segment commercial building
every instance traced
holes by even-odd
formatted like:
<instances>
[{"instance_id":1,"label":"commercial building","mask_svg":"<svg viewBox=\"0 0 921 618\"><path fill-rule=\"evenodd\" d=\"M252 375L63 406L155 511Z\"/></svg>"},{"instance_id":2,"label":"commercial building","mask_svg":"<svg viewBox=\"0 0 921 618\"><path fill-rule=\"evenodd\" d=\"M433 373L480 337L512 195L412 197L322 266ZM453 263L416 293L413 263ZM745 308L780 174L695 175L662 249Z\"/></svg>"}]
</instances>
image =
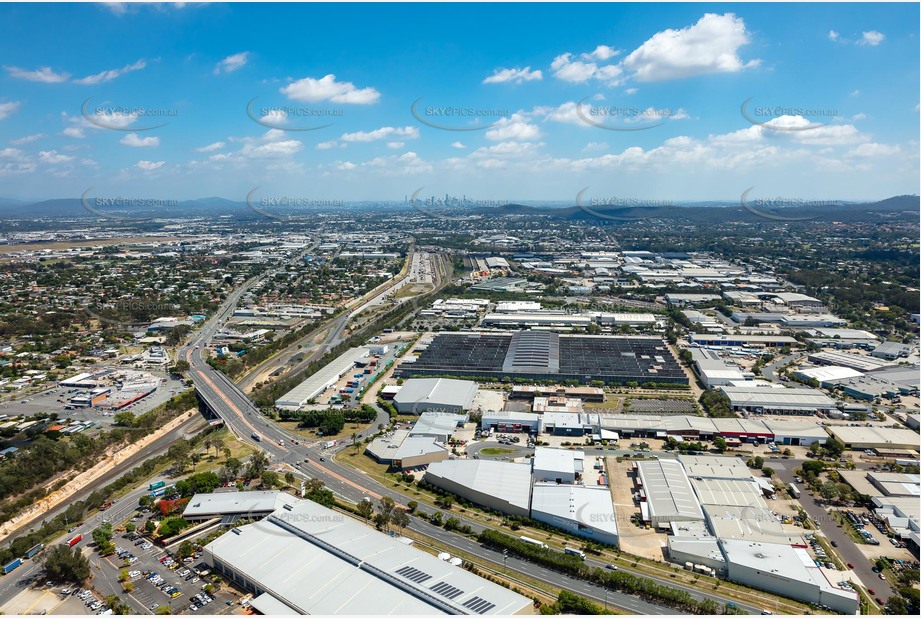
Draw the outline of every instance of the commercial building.
<instances>
[{"instance_id":1,"label":"commercial building","mask_svg":"<svg viewBox=\"0 0 921 618\"><path fill-rule=\"evenodd\" d=\"M548 412L540 416L540 426L541 432L559 436L571 436L576 437L600 435L601 423L600 414L588 413Z\"/></svg>"},{"instance_id":2,"label":"commercial building","mask_svg":"<svg viewBox=\"0 0 921 618\"><path fill-rule=\"evenodd\" d=\"M690 482L701 505L728 506L741 507L766 508L767 505L763 498L763 493L759 485L753 477L731 479L715 478L691 477Z\"/></svg>"},{"instance_id":3,"label":"commercial building","mask_svg":"<svg viewBox=\"0 0 921 618\"><path fill-rule=\"evenodd\" d=\"M739 479L746 480L751 480L753 475L751 470L742 459L733 457L702 455L679 455L679 460L684 467L689 478L699 478L733 480Z\"/></svg>"},{"instance_id":4,"label":"commercial building","mask_svg":"<svg viewBox=\"0 0 921 618\"><path fill-rule=\"evenodd\" d=\"M761 347L781 348L786 347L792 348L801 345L794 337L775 335L748 335L708 334L690 333L689 338L691 343L703 346L746 347L756 348Z\"/></svg>"},{"instance_id":5,"label":"commercial building","mask_svg":"<svg viewBox=\"0 0 921 618\"><path fill-rule=\"evenodd\" d=\"M535 483L532 493L531 518L561 529L571 534L609 545L618 546L618 534L615 510L607 487L588 487L580 485L559 485L555 483Z\"/></svg>"},{"instance_id":6,"label":"commercial building","mask_svg":"<svg viewBox=\"0 0 921 618\"><path fill-rule=\"evenodd\" d=\"M492 430L501 433L538 433L540 429L541 416L533 413L509 411L490 411L482 412L481 425L481 429Z\"/></svg>"},{"instance_id":7,"label":"commercial building","mask_svg":"<svg viewBox=\"0 0 921 618\"><path fill-rule=\"evenodd\" d=\"M839 588L832 584L809 556L805 549L778 543L763 543L740 540L719 541L727 563L727 574L730 580L801 601L827 606L835 611L846 614L856 614L859 606L857 593Z\"/></svg>"},{"instance_id":8,"label":"commercial building","mask_svg":"<svg viewBox=\"0 0 921 618\"><path fill-rule=\"evenodd\" d=\"M788 532L784 528L780 517L772 513L768 508L760 506L725 506L712 504L703 506L709 529L719 540L736 540L769 543L777 543L806 548L807 544L802 535L796 532Z\"/></svg>"},{"instance_id":9,"label":"commercial building","mask_svg":"<svg viewBox=\"0 0 921 618\"><path fill-rule=\"evenodd\" d=\"M537 447L532 458L532 477L537 482L550 482L572 484L580 481L584 470L584 451Z\"/></svg>"},{"instance_id":10,"label":"commercial building","mask_svg":"<svg viewBox=\"0 0 921 618\"><path fill-rule=\"evenodd\" d=\"M604 402L604 389L595 387L580 386L578 387L542 387L527 385L514 385L509 394L509 399L533 399L540 396L573 399L579 399L583 401L600 402Z\"/></svg>"},{"instance_id":11,"label":"commercial building","mask_svg":"<svg viewBox=\"0 0 921 618\"><path fill-rule=\"evenodd\" d=\"M440 378L408 379L395 395L393 401L397 411L403 414L411 413L418 414L429 411L457 413L470 409L474 398L478 390L477 384L471 381Z\"/></svg>"},{"instance_id":12,"label":"commercial building","mask_svg":"<svg viewBox=\"0 0 921 618\"><path fill-rule=\"evenodd\" d=\"M435 462L447 460L451 453L444 443L430 436L407 436L400 445L392 457L392 466L402 470L407 470L421 468Z\"/></svg>"},{"instance_id":13,"label":"commercial building","mask_svg":"<svg viewBox=\"0 0 921 618\"><path fill-rule=\"evenodd\" d=\"M743 373L737 365L727 363L717 351L701 348L691 348L692 363L696 372L704 384L710 388L730 384L737 381L753 380L754 376L751 372Z\"/></svg>"},{"instance_id":14,"label":"commercial building","mask_svg":"<svg viewBox=\"0 0 921 618\"><path fill-rule=\"evenodd\" d=\"M572 380L585 384L597 380L611 384L652 383L687 384L688 378L663 340L656 337L638 337L568 335L545 331L526 330L512 334L494 333L438 333L414 361L402 363L395 372L402 378L443 375L476 378L551 380L558 382Z\"/></svg>"},{"instance_id":15,"label":"commercial building","mask_svg":"<svg viewBox=\"0 0 921 618\"><path fill-rule=\"evenodd\" d=\"M411 437L428 437L433 438L442 443L447 443L451 438L453 434L460 425L466 421L466 415L450 413L434 412L423 412L408 433Z\"/></svg>"},{"instance_id":16,"label":"commercial building","mask_svg":"<svg viewBox=\"0 0 921 618\"><path fill-rule=\"evenodd\" d=\"M815 442L825 444L829 437L824 428L814 422L797 420L775 419L764 419L762 422L773 435L773 440L777 445L790 446L808 446Z\"/></svg>"},{"instance_id":17,"label":"commercial building","mask_svg":"<svg viewBox=\"0 0 921 618\"><path fill-rule=\"evenodd\" d=\"M476 614L487 615L529 613L533 611L532 600L393 538L349 517L310 501L299 501L295 505L281 508L259 522L233 529L206 546L203 551L203 559L213 571L253 594L251 605L257 612L270 615L393 615Z\"/></svg>"},{"instance_id":18,"label":"commercial building","mask_svg":"<svg viewBox=\"0 0 921 618\"><path fill-rule=\"evenodd\" d=\"M531 481L531 465L489 460L466 460L458 459L431 463L423 476L425 481L472 502L511 515L527 517L530 509Z\"/></svg>"},{"instance_id":19,"label":"commercial building","mask_svg":"<svg viewBox=\"0 0 921 618\"><path fill-rule=\"evenodd\" d=\"M644 521L656 527L667 526L673 522L694 521L704 521L704 515L684 468L677 460L653 460L636 462L636 482L640 492L641 517Z\"/></svg>"},{"instance_id":20,"label":"commercial building","mask_svg":"<svg viewBox=\"0 0 921 618\"><path fill-rule=\"evenodd\" d=\"M829 388L834 386L835 381L863 376L861 372L849 367L830 365L832 366L808 367L802 367L791 372L794 377L802 381L816 380L822 388Z\"/></svg>"},{"instance_id":21,"label":"commercial building","mask_svg":"<svg viewBox=\"0 0 921 618\"><path fill-rule=\"evenodd\" d=\"M682 307L695 305L718 301L721 297L715 294L694 294L670 293L665 295L666 302L671 306L678 307Z\"/></svg>"},{"instance_id":22,"label":"commercial building","mask_svg":"<svg viewBox=\"0 0 921 618\"><path fill-rule=\"evenodd\" d=\"M263 518L286 505L292 505L300 502L297 498L281 491L232 491L200 494L195 494L188 502L181 517L191 522L201 522L220 517L222 525L231 525L240 519L249 520L258 520Z\"/></svg>"},{"instance_id":23,"label":"commercial building","mask_svg":"<svg viewBox=\"0 0 921 618\"><path fill-rule=\"evenodd\" d=\"M807 357L810 362L819 365L832 365L854 369L861 372L866 372L892 366L890 361L865 355L836 351L823 351L810 354Z\"/></svg>"},{"instance_id":24,"label":"commercial building","mask_svg":"<svg viewBox=\"0 0 921 618\"><path fill-rule=\"evenodd\" d=\"M921 498L921 476L914 474L909 474L878 472L867 472L867 478L871 484L879 490L883 496L894 497L908 497Z\"/></svg>"},{"instance_id":25,"label":"commercial building","mask_svg":"<svg viewBox=\"0 0 921 618\"><path fill-rule=\"evenodd\" d=\"M738 387L734 386L720 386L720 390L728 397L733 410L758 414L779 414L812 415L818 412L826 413L836 409L836 402L820 391L806 387L788 388L771 388L755 386Z\"/></svg>"},{"instance_id":26,"label":"commercial building","mask_svg":"<svg viewBox=\"0 0 921 618\"><path fill-rule=\"evenodd\" d=\"M369 356L369 350L365 347L357 347L349 349L327 364L280 398L275 403L276 408L283 409L297 410L322 393L355 367L358 362Z\"/></svg>"},{"instance_id":27,"label":"commercial building","mask_svg":"<svg viewBox=\"0 0 921 618\"><path fill-rule=\"evenodd\" d=\"M907 357L911 354L912 347L908 345L896 342L886 341L881 343L871 351L871 356L882 358L889 360L896 360Z\"/></svg>"},{"instance_id":28,"label":"commercial building","mask_svg":"<svg viewBox=\"0 0 921 618\"><path fill-rule=\"evenodd\" d=\"M849 449L856 449L860 450L882 448L912 449L917 450L919 446L919 439L918 434L906 429L877 427L873 426L860 427L838 426L828 426L829 432Z\"/></svg>"}]
</instances>

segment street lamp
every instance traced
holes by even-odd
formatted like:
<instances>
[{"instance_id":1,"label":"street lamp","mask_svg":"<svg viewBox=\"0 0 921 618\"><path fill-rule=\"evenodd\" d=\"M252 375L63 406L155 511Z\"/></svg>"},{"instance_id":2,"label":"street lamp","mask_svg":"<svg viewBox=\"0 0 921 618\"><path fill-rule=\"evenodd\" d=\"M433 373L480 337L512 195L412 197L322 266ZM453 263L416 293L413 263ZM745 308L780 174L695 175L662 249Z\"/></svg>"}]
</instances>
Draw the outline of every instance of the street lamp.
<instances>
[{"instance_id":1,"label":"street lamp","mask_svg":"<svg viewBox=\"0 0 921 618\"><path fill-rule=\"evenodd\" d=\"M503 565L507 570L508 551L509 550L505 549L503 551Z\"/></svg>"}]
</instances>

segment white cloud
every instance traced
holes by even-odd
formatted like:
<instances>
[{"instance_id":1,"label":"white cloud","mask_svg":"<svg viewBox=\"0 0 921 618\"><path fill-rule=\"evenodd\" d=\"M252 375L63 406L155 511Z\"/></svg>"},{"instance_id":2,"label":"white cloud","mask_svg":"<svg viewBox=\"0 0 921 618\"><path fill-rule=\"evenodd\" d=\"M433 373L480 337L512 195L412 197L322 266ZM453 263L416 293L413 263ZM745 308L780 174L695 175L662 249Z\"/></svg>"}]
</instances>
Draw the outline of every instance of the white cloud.
<instances>
[{"instance_id":1,"label":"white cloud","mask_svg":"<svg viewBox=\"0 0 921 618\"><path fill-rule=\"evenodd\" d=\"M584 83L592 79L598 80L608 86L618 85L623 71L619 65L599 65L595 62L575 59L572 53L565 53L555 57L551 64L555 78L572 83ZM582 54L583 58L593 58L592 54Z\"/></svg>"},{"instance_id":2,"label":"white cloud","mask_svg":"<svg viewBox=\"0 0 921 618\"><path fill-rule=\"evenodd\" d=\"M503 118L493 125L491 129L486 132L485 137L490 140L499 141L515 140L518 141L535 139L540 137L540 131L537 125L528 122L523 113L516 113L508 118Z\"/></svg>"},{"instance_id":3,"label":"white cloud","mask_svg":"<svg viewBox=\"0 0 921 618\"><path fill-rule=\"evenodd\" d=\"M152 136L141 137L136 133L129 133L120 140L121 144L132 147L158 147L160 142L159 137Z\"/></svg>"},{"instance_id":4,"label":"white cloud","mask_svg":"<svg viewBox=\"0 0 921 618\"><path fill-rule=\"evenodd\" d=\"M862 33L862 37L857 42L858 45L863 45L876 46L883 42L886 36L882 33L877 31L867 31Z\"/></svg>"},{"instance_id":5,"label":"white cloud","mask_svg":"<svg viewBox=\"0 0 921 618\"><path fill-rule=\"evenodd\" d=\"M492 75L487 77L483 80L484 84L512 82L518 84L527 81L532 81L541 80L543 76L541 70L531 70L530 66L522 68L512 68L496 69Z\"/></svg>"},{"instance_id":6,"label":"white cloud","mask_svg":"<svg viewBox=\"0 0 921 618\"><path fill-rule=\"evenodd\" d=\"M20 101L14 101L12 102L0 103L0 121L6 118L18 110L21 105Z\"/></svg>"},{"instance_id":7,"label":"white cloud","mask_svg":"<svg viewBox=\"0 0 921 618\"><path fill-rule=\"evenodd\" d=\"M25 154L22 150L13 148L5 148L0 150L0 158L9 159L20 161L26 158Z\"/></svg>"},{"instance_id":8,"label":"white cloud","mask_svg":"<svg viewBox=\"0 0 921 618\"><path fill-rule=\"evenodd\" d=\"M25 80L46 83L58 83L65 82L70 78L70 74L66 73L57 73L49 67L42 67L33 71L29 71L12 66L6 66L5 69L11 77Z\"/></svg>"},{"instance_id":9,"label":"white cloud","mask_svg":"<svg viewBox=\"0 0 921 618\"><path fill-rule=\"evenodd\" d=\"M214 74L229 73L233 72L241 68L247 64L250 52L246 51L231 55L217 63L214 69Z\"/></svg>"},{"instance_id":10,"label":"white cloud","mask_svg":"<svg viewBox=\"0 0 921 618\"><path fill-rule=\"evenodd\" d=\"M196 149L196 152L212 152L224 148L226 142L220 141L208 145Z\"/></svg>"},{"instance_id":11,"label":"white cloud","mask_svg":"<svg viewBox=\"0 0 921 618\"><path fill-rule=\"evenodd\" d=\"M47 136L43 133L37 133L20 138L12 140L9 142L15 145L22 145L26 144L31 143Z\"/></svg>"},{"instance_id":12,"label":"white cloud","mask_svg":"<svg viewBox=\"0 0 921 618\"><path fill-rule=\"evenodd\" d=\"M408 126L402 128L386 126L369 132L361 131L343 134L340 139L345 142L369 142L393 138L416 139L421 135L418 127Z\"/></svg>"},{"instance_id":13,"label":"white cloud","mask_svg":"<svg viewBox=\"0 0 921 618\"><path fill-rule=\"evenodd\" d=\"M639 89L635 88L628 88L623 92L628 95L632 95L637 93Z\"/></svg>"},{"instance_id":14,"label":"white cloud","mask_svg":"<svg viewBox=\"0 0 921 618\"><path fill-rule=\"evenodd\" d=\"M621 52L605 45L599 45L593 52L582 54L582 57L587 60L596 60L605 61L617 55Z\"/></svg>"},{"instance_id":15,"label":"white cloud","mask_svg":"<svg viewBox=\"0 0 921 618\"><path fill-rule=\"evenodd\" d=\"M582 152L594 152L606 150L610 147L606 142L589 142L582 150Z\"/></svg>"},{"instance_id":16,"label":"white cloud","mask_svg":"<svg viewBox=\"0 0 921 618\"><path fill-rule=\"evenodd\" d=\"M372 87L358 89L352 82L337 82L334 74L329 74L320 79L306 78L295 81L279 90L293 100L308 102L328 101L347 104L370 104L376 102L380 97L380 93Z\"/></svg>"},{"instance_id":17,"label":"white cloud","mask_svg":"<svg viewBox=\"0 0 921 618\"><path fill-rule=\"evenodd\" d=\"M452 149L453 148L458 149L466 149L465 145L459 141L456 141L451 144Z\"/></svg>"},{"instance_id":18,"label":"white cloud","mask_svg":"<svg viewBox=\"0 0 921 618\"><path fill-rule=\"evenodd\" d=\"M73 156L58 154L56 150L52 150L48 151L39 151L39 157L40 161L45 163L52 164L64 163L72 161L74 158Z\"/></svg>"},{"instance_id":19,"label":"white cloud","mask_svg":"<svg viewBox=\"0 0 921 618\"><path fill-rule=\"evenodd\" d=\"M898 145L892 146L884 144L872 143L867 143L861 144L847 153L851 156L867 158L880 157L885 157L900 154L901 150Z\"/></svg>"},{"instance_id":20,"label":"white cloud","mask_svg":"<svg viewBox=\"0 0 921 618\"><path fill-rule=\"evenodd\" d=\"M830 30L828 34L828 38L832 41L838 41L840 37L840 35L837 31L833 30Z\"/></svg>"},{"instance_id":21,"label":"white cloud","mask_svg":"<svg viewBox=\"0 0 921 618\"><path fill-rule=\"evenodd\" d=\"M134 71L140 70L146 67L146 62L142 59L134 63L118 69L109 70L103 71L97 74L78 79L73 80L73 83L84 85L93 85L111 81L126 73Z\"/></svg>"},{"instance_id":22,"label":"white cloud","mask_svg":"<svg viewBox=\"0 0 921 618\"><path fill-rule=\"evenodd\" d=\"M145 160L140 160L136 165L137 168L143 170L141 171L150 172L156 170L162 167L165 163L165 161L157 161L157 162Z\"/></svg>"},{"instance_id":23,"label":"white cloud","mask_svg":"<svg viewBox=\"0 0 921 618\"><path fill-rule=\"evenodd\" d=\"M759 60L743 62L738 55L738 49L750 41L743 20L730 13L722 15L707 13L695 24L679 30L669 29L656 33L625 58L623 65L639 81L654 81L683 78L711 73L736 72L761 64Z\"/></svg>"},{"instance_id":24,"label":"white cloud","mask_svg":"<svg viewBox=\"0 0 921 618\"><path fill-rule=\"evenodd\" d=\"M544 120L548 120L585 126L585 122L578 116L578 105L574 102L566 102L555 108L545 107L534 108L534 115L543 116Z\"/></svg>"},{"instance_id":25,"label":"white cloud","mask_svg":"<svg viewBox=\"0 0 921 618\"><path fill-rule=\"evenodd\" d=\"M86 137L86 135L83 127L77 126L71 126L65 128L61 133L66 136L77 139L82 139Z\"/></svg>"},{"instance_id":26,"label":"white cloud","mask_svg":"<svg viewBox=\"0 0 921 618\"><path fill-rule=\"evenodd\" d=\"M387 142L386 146L391 149L399 149L405 146L405 142L399 141L394 141L390 142Z\"/></svg>"},{"instance_id":27,"label":"white cloud","mask_svg":"<svg viewBox=\"0 0 921 618\"><path fill-rule=\"evenodd\" d=\"M318 150L326 150L333 149L339 147L345 147L344 143L341 145L335 140L331 140L324 142L318 143L315 148Z\"/></svg>"}]
</instances>

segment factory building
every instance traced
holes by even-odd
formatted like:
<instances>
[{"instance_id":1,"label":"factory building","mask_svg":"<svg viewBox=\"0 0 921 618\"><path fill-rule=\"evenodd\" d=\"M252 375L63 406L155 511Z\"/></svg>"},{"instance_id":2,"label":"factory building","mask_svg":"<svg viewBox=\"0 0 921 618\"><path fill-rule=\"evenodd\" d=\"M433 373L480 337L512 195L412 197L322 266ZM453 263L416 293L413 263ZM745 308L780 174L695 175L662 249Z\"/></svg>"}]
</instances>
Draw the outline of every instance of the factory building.
<instances>
[{"instance_id":1,"label":"factory building","mask_svg":"<svg viewBox=\"0 0 921 618\"><path fill-rule=\"evenodd\" d=\"M735 411L763 414L813 415L818 412L827 413L836 409L836 402L818 390L803 387L793 388L774 388L758 386L719 386L720 390L729 398L730 404Z\"/></svg>"},{"instance_id":2,"label":"factory building","mask_svg":"<svg viewBox=\"0 0 921 618\"><path fill-rule=\"evenodd\" d=\"M444 375L478 378L549 380L560 382L571 380L584 384L597 380L610 384L649 383L688 384L687 376L664 341L657 337L639 337L568 335L546 331L528 330L512 334L467 332L461 333L438 333L414 361L401 363L396 372L397 377L405 378Z\"/></svg>"},{"instance_id":3,"label":"factory building","mask_svg":"<svg viewBox=\"0 0 921 618\"><path fill-rule=\"evenodd\" d=\"M636 481L640 495L641 514L643 521L649 523L655 527L668 527L672 522L695 521L704 521L704 516L699 503L683 466L676 460L653 460L636 462Z\"/></svg>"},{"instance_id":4,"label":"factory building","mask_svg":"<svg viewBox=\"0 0 921 618\"><path fill-rule=\"evenodd\" d=\"M743 540L721 540L720 545L727 563L727 575L730 580L786 597L814 604L828 606L834 611L846 614L856 614L859 608L857 593L839 588L833 585L816 565L805 549L781 543L766 543Z\"/></svg>"},{"instance_id":5,"label":"factory building","mask_svg":"<svg viewBox=\"0 0 921 618\"><path fill-rule=\"evenodd\" d=\"M581 481L584 468L584 452L572 450L541 447L537 447L532 458L532 477L537 482L554 482L558 484L573 484Z\"/></svg>"},{"instance_id":6,"label":"factory building","mask_svg":"<svg viewBox=\"0 0 921 618\"><path fill-rule=\"evenodd\" d=\"M276 408L296 410L308 404L308 402L322 393L355 367L357 363L369 356L369 351L367 347L358 347L349 349L313 374L280 398L275 403Z\"/></svg>"},{"instance_id":7,"label":"factory building","mask_svg":"<svg viewBox=\"0 0 921 618\"><path fill-rule=\"evenodd\" d=\"M555 527L577 536L601 543L614 546L618 546L618 535L615 511L609 490L605 487L591 487L550 483L535 483L532 492L531 518Z\"/></svg>"},{"instance_id":8,"label":"factory building","mask_svg":"<svg viewBox=\"0 0 921 618\"><path fill-rule=\"evenodd\" d=\"M250 520L258 520L263 518L286 505L292 505L298 503L298 499L284 492L278 491L232 491L201 494L195 494L188 502L181 517L191 522L202 522L217 518L221 518L221 524L225 526L235 524L239 519Z\"/></svg>"},{"instance_id":9,"label":"factory building","mask_svg":"<svg viewBox=\"0 0 921 618\"><path fill-rule=\"evenodd\" d=\"M833 436L845 444L846 448L859 450L888 448L917 450L919 443L918 434L906 429L877 427L872 426L866 427L830 426L827 428Z\"/></svg>"},{"instance_id":10,"label":"factory building","mask_svg":"<svg viewBox=\"0 0 921 618\"><path fill-rule=\"evenodd\" d=\"M481 429L490 430L500 433L538 433L540 429L541 416L533 413L509 411L493 411L489 410L482 413L481 424L480 422Z\"/></svg>"},{"instance_id":11,"label":"factory building","mask_svg":"<svg viewBox=\"0 0 921 618\"><path fill-rule=\"evenodd\" d=\"M749 347L753 348L762 347L771 348L796 347L801 344L794 337L774 335L734 335L689 333L689 339L692 344L709 347L717 346L726 347Z\"/></svg>"},{"instance_id":12,"label":"factory building","mask_svg":"<svg viewBox=\"0 0 921 618\"><path fill-rule=\"evenodd\" d=\"M727 363L717 351L701 348L690 348L692 361L695 371L705 385L709 388L726 385L736 382L755 379L751 372L742 372L737 365Z\"/></svg>"},{"instance_id":13,"label":"factory building","mask_svg":"<svg viewBox=\"0 0 921 618\"><path fill-rule=\"evenodd\" d=\"M259 522L234 528L204 547L203 558L212 571L252 593L250 605L256 612L266 615L409 615L458 614L503 615L533 612L532 600L431 555L351 518L313 502L300 500L295 504L280 508Z\"/></svg>"},{"instance_id":14,"label":"factory building","mask_svg":"<svg viewBox=\"0 0 921 618\"><path fill-rule=\"evenodd\" d=\"M440 378L408 379L393 398L394 405L401 414L419 414L430 411L454 413L459 413L469 409L478 390L477 384L471 381Z\"/></svg>"},{"instance_id":15,"label":"factory building","mask_svg":"<svg viewBox=\"0 0 921 618\"><path fill-rule=\"evenodd\" d=\"M494 509L507 514L525 517L529 516L531 489L531 465L488 460L465 460L459 459L438 462L430 464L424 475L424 481L479 505Z\"/></svg>"}]
</instances>

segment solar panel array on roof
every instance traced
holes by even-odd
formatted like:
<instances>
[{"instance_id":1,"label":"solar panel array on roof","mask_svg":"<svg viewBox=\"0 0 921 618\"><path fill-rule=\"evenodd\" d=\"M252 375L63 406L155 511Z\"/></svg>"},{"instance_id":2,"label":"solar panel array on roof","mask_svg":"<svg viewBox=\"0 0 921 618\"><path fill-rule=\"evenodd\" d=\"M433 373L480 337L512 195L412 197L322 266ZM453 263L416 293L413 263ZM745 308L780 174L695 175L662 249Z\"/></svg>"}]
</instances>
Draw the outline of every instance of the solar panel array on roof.
<instances>
[{"instance_id":1,"label":"solar panel array on roof","mask_svg":"<svg viewBox=\"0 0 921 618\"><path fill-rule=\"evenodd\" d=\"M463 606L468 608L479 614L483 614L496 606L494 604L485 600L480 597L476 596L463 603Z\"/></svg>"},{"instance_id":2,"label":"solar panel array on roof","mask_svg":"<svg viewBox=\"0 0 921 618\"><path fill-rule=\"evenodd\" d=\"M431 590L452 600L464 593L462 590L445 582L440 582L431 587Z\"/></svg>"},{"instance_id":3,"label":"solar panel array on roof","mask_svg":"<svg viewBox=\"0 0 921 618\"><path fill-rule=\"evenodd\" d=\"M396 573L416 583L422 583L432 578L431 576L420 570L410 566L406 566L397 570Z\"/></svg>"},{"instance_id":4,"label":"solar panel array on roof","mask_svg":"<svg viewBox=\"0 0 921 618\"><path fill-rule=\"evenodd\" d=\"M617 337L560 337L560 373L569 374L611 375L618 376L629 375L655 382L662 377L686 377L663 341L657 339Z\"/></svg>"}]
</instances>

